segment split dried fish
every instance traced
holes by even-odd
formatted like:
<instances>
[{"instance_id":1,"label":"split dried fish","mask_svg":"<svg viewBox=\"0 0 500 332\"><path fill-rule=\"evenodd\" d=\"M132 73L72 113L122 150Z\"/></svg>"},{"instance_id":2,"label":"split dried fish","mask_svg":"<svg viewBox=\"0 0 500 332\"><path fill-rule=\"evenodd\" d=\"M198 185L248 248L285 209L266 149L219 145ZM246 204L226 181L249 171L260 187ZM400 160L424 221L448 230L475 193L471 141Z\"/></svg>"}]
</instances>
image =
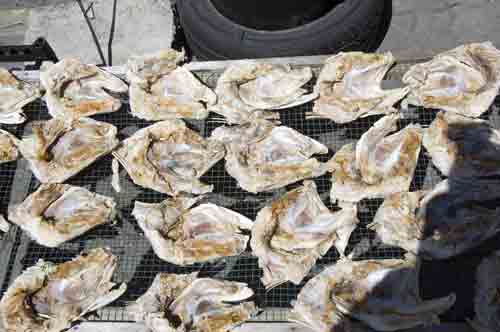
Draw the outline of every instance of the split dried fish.
<instances>
[{"instance_id":1,"label":"split dried fish","mask_svg":"<svg viewBox=\"0 0 500 332\"><path fill-rule=\"evenodd\" d=\"M121 80L117 77L93 65L82 64L78 59L67 58L60 61L55 64L50 62L44 62L40 71L40 81L46 92L45 96L47 104L48 111L52 116L66 119L71 118L79 118L99 114L114 112L120 109L121 105L120 100L110 95L110 93L126 93L129 87Z\"/></svg>"},{"instance_id":2,"label":"split dried fish","mask_svg":"<svg viewBox=\"0 0 500 332\"><path fill-rule=\"evenodd\" d=\"M347 144L338 151L329 163L333 174L332 178L331 201L338 201L357 202L365 198L382 198L394 193L408 190L410 186L417 163L420 152L423 132L419 125L410 125L398 132L388 136L387 135L397 129L397 123L400 115L388 115L379 120L364 134L356 144Z\"/></svg>"},{"instance_id":3,"label":"split dried fish","mask_svg":"<svg viewBox=\"0 0 500 332\"><path fill-rule=\"evenodd\" d=\"M161 77L170 73L177 68L178 65L183 61L185 56L184 52L180 52L170 49L166 49L147 55L133 55L128 59L126 69L126 76L128 81L132 84L137 84L145 88L150 82L155 82Z\"/></svg>"},{"instance_id":4,"label":"split dried fish","mask_svg":"<svg viewBox=\"0 0 500 332\"><path fill-rule=\"evenodd\" d=\"M63 184L42 184L35 192L30 195L20 204L12 208L9 214L9 219L23 229L35 242L48 247L56 247L63 243L73 239L102 224L112 222L116 214L116 204L113 199L108 197L91 192L84 188Z\"/></svg>"},{"instance_id":5,"label":"split dried fish","mask_svg":"<svg viewBox=\"0 0 500 332\"><path fill-rule=\"evenodd\" d=\"M325 174L328 169L328 165L310 157L315 154L325 154L329 151L326 146L288 127L275 125L265 120L257 120L243 125L227 127L218 127L212 133L212 139L222 142L226 145L226 169L229 174L238 181L239 186L245 190L254 193L270 191L304 179L313 178Z\"/></svg>"},{"instance_id":6,"label":"split dried fish","mask_svg":"<svg viewBox=\"0 0 500 332\"><path fill-rule=\"evenodd\" d=\"M3 215L0 215L0 231L5 232L3 233L8 233L10 229L10 225L8 221L7 221Z\"/></svg>"},{"instance_id":7,"label":"split dried fish","mask_svg":"<svg viewBox=\"0 0 500 332\"><path fill-rule=\"evenodd\" d=\"M4 130L0 129L0 164L7 162L13 161L17 159L19 155L19 152L17 146L19 144L19 140L15 136Z\"/></svg>"},{"instance_id":8,"label":"split dried fish","mask_svg":"<svg viewBox=\"0 0 500 332\"><path fill-rule=\"evenodd\" d=\"M138 131L134 135L123 141L121 145L113 154L120 163L126 170L134 182L138 185L174 196L181 193L204 194L213 190L213 186L202 183L199 178L220 160L224 157L225 151L223 144L212 139L206 139L187 127L182 120L168 120L159 122Z\"/></svg>"},{"instance_id":9,"label":"split dried fish","mask_svg":"<svg viewBox=\"0 0 500 332\"><path fill-rule=\"evenodd\" d=\"M46 121L35 122L32 128L33 134L23 139L19 144L19 149L22 155L29 161L31 169L41 183L62 183L82 170L99 158L111 152L118 145L117 128L110 124L93 120L89 118L81 118L79 119L53 119Z\"/></svg>"},{"instance_id":10,"label":"split dried fish","mask_svg":"<svg viewBox=\"0 0 500 332\"><path fill-rule=\"evenodd\" d=\"M79 320L87 314L105 306L119 298L126 290L126 284L121 284L119 288L115 288L115 283L111 282L113 274L117 267L117 258L107 249L94 249L87 254L83 254L70 261L58 265L40 260L36 265L29 268L17 278L4 294L0 304L0 312L5 330L12 332L24 332L28 331L47 332L58 332L69 328L73 322Z\"/></svg>"},{"instance_id":11,"label":"split dried fish","mask_svg":"<svg viewBox=\"0 0 500 332\"><path fill-rule=\"evenodd\" d=\"M258 214L252 230L251 246L254 254L259 260L259 266L265 271L262 281L266 288L272 288L289 280L298 286L314 265L317 259L323 256L333 244L343 257L350 235L359 222L355 205L334 213L329 210L321 200L316 189L316 185L311 181L305 181L303 186L289 192L262 209Z\"/></svg>"},{"instance_id":12,"label":"split dried fish","mask_svg":"<svg viewBox=\"0 0 500 332\"><path fill-rule=\"evenodd\" d=\"M216 103L217 97L213 91L204 85L188 70L184 67L176 67L184 58L184 54L171 50L165 50L153 54L141 56L135 56L129 59L127 66L127 77L130 82L130 97L131 113L140 118L154 121L180 118L199 119L204 119L209 115L205 105L212 105Z\"/></svg>"},{"instance_id":13,"label":"split dried fish","mask_svg":"<svg viewBox=\"0 0 500 332\"><path fill-rule=\"evenodd\" d=\"M217 104L208 109L223 116L229 124L242 124L257 119L279 119L279 114L265 111L276 109L286 108L299 105L314 99L318 95L314 94L305 95L308 91L302 87L312 78L312 70L308 67L293 69L288 65L273 65L251 60L242 60L235 63L227 68L218 80L215 91L218 97Z\"/></svg>"},{"instance_id":14,"label":"split dried fish","mask_svg":"<svg viewBox=\"0 0 500 332\"><path fill-rule=\"evenodd\" d=\"M411 86L411 91L404 103L440 109L469 117L477 117L486 112L497 96L500 86L500 51L490 42L467 44L437 55L431 61L415 65L403 76L403 82Z\"/></svg>"},{"instance_id":15,"label":"split dried fish","mask_svg":"<svg viewBox=\"0 0 500 332\"><path fill-rule=\"evenodd\" d=\"M500 131L493 129L485 120L467 118L460 115L449 112L440 112L425 133L423 140L423 145L429 153L432 158L433 164L440 170L443 175L450 176L486 176L500 174Z\"/></svg>"},{"instance_id":16,"label":"split dried fish","mask_svg":"<svg viewBox=\"0 0 500 332\"><path fill-rule=\"evenodd\" d=\"M25 122L26 118L23 112L23 107L39 97L40 93L37 87L24 81L20 81L7 70L3 68L0 68L0 123L9 124L19 124Z\"/></svg>"},{"instance_id":17,"label":"split dried fish","mask_svg":"<svg viewBox=\"0 0 500 332\"><path fill-rule=\"evenodd\" d=\"M391 53L377 54L371 54L359 52L349 52L336 55L327 59L318 79L315 89L319 96L314 105L313 112L306 116L311 117L322 117L330 119L338 123L347 123L363 117L397 112L393 105L405 97L409 91L408 87L383 91L380 84L390 68L394 65L395 61Z\"/></svg>"},{"instance_id":18,"label":"split dried fish","mask_svg":"<svg viewBox=\"0 0 500 332\"><path fill-rule=\"evenodd\" d=\"M500 299L499 295L500 283L500 252L497 251L485 258L477 268L476 277L475 298L474 296L475 319L472 321L468 321L473 328L478 332L495 332L500 330Z\"/></svg>"},{"instance_id":19,"label":"split dried fish","mask_svg":"<svg viewBox=\"0 0 500 332\"><path fill-rule=\"evenodd\" d=\"M236 212L213 204L203 204L193 207L202 197L178 197L169 199L157 204L149 204L136 201L132 214L137 220L139 225L152 245L154 251L162 260L179 265L185 265L208 261L223 257L240 255L246 248L250 236L242 234L242 230L250 230L253 224L251 220Z\"/></svg>"},{"instance_id":20,"label":"split dried fish","mask_svg":"<svg viewBox=\"0 0 500 332\"><path fill-rule=\"evenodd\" d=\"M396 331L439 322L438 316L448 310L455 303L455 294L451 294L445 297L424 301L419 297L419 264L414 257L407 256L406 260L395 259L354 261L342 260L331 266L306 283L293 304L293 308L289 320L302 324L318 332L337 331L337 327L347 325L351 318L358 320L377 331Z\"/></svg>"},{"instance_id":21,"label":"split dried fish","mask_svg":"<svg viewBox=\"0 0 500 332\"><path fill-rule=\"evenodd\" d=\"M183 332L226 332L250 318L258 311L253 301L241 302L252 296L253 292L245 283L241 283L207 278L198 278L196 273L184 275L162 273L157 275L148 291L133 304L127 308L136 321L144 322L146 326L154 332L176 331Z\"/></svg>"},{"instance_id":22,"label":"split dried fish","mask_svg":"<svg viewBox=\"0 0 500 332\"><path fill-rule=\"evenodd\" d=\"M500 182L493 179L449 179L439 183L431 192L406 192L395 194L387 198L378 211L370 228L374 229L385 244L401 247L427 259L446 259L462 253L479 245L496 234L500 229L500 209L496 202L500 197Z\"/></svg>"}]
</instances>

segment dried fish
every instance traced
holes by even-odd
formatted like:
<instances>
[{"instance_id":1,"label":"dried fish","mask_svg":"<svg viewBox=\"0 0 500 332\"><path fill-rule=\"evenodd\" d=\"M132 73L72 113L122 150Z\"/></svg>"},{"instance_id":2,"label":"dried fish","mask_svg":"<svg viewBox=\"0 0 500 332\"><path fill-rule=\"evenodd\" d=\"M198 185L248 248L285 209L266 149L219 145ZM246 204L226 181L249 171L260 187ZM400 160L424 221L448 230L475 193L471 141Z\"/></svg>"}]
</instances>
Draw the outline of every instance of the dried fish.
<instances>
[{"instance_id":1,"label":"dried fish","mask_svg":"<svg viewBox=\"0 0 500 332\"><path fill-rule=\"evenodd\" d=\"M392 106L409 93L409 87L389 90L383 90L380 84L390 68L394 65L395 61L391 53L377 54L371 54L359 52L349 52L341 53L327 59L318 79L315 89L319 96L314 105L313 112L306 116L311 117L322 117L330 119L338 123L346 123L354 121L358 118L376 115L394 113L398 111Z\"/></svg>"},{"instance_id":2,"label":"dried fish","mask_svg":"<svg viewBox=\"0 0 500 332\"><path fill-rule=\"evenodd\" d=\"M199 178L220 160L224 157L225 151L223 144L212 139L206 139L187 127L182 120L166 120L137 131L134 135L125 140L117 150L113 152L114 156L126 170L134 182L141 186L174 196L181 193L204 194L213 190L213 186L202 183Z\"/></svg>"},{"instance_id":3,"label":"dried fish","mask_svg":"<svg viewBox=\"0 0 500 332\"><path fill-rule=\"evenodd\" d=\"M389 245L398 246L427 259L445 259L462 253L479 245L496 234L500 229L500 209L495 201L500 198L500 182L493 179L449 179L439 183L431 192L402 192L388 197L378 210L373 222L369 227L375 230L383 242Z\"/></svg>"},{"instance_id":4,"label":"dried fish","mask_svg":"<svg viewBox=\"0 0 500 332\"><path fill-rule=\"evenodd\" d=\"M258 214L252 232L251 246L254 254L259 260L259 266L265 271L262 281L266 288L272 288L289 280L298 285L314 265L317 259L323 256L333 244L343 257L350 235L359 222L355 205L334 213L329 210L321 200L317 192L315 183L311 181L305 181L303 186L289 192L262 209Z\"/></svg>"},{"instance_id":5,"label":"dried fish","mask_svg":"<svg viewBox=\"0 0 500 332\"><path fill-rule=\"evenodd\" d=\"M40 96L38 88L31 84L19 80L7 70L3 68L0 68L0 123L11 124L19 124L25 122L26 118L23 112L22 108Z\"/></svg>"},{"instance_id":6,"label":"dried fish","mask_svg":"<svg viewBox=\"0 0 500 332\"><path fill-rule=\"evenodd\" d=\"M40 260L36 265L29 268L17 278L4 294L0 304L0 312L4 328L10 332L24 332L28 331L47 332L58 332L69 328L73 322L79 320L87 314L105 306L120 297L126 290L126 284L121 284L119 288L113 289L116 284L110 281L117 266L117 258L107 249L95 249L86 254L83 254L70 261L58 265Z\"/></svg>"},{"instance_id":7,"label":"dried fish","mask_svg":"<svg viewBox=\"0 0 500 332\"><path fill-rule=\"evenodd\" d=\"M114 220L116 213L116 204L112 198L93 193L84 188L63 184L42 184L35 192L30 195L20 204L10 209L9 218L13 223L19 226L33 239L39 244L49 247L56 247L85 233L95 227Z\"/></svg>"},{"instance_id":8,"label":"dried fish","mask_svg":"<svg viewBox=\"0 0 500 332\"><path fill-rule=\"evenodd\" d=\"M455 294L451 294L445 297L424 301L420 298L418 282L419 276L419 265L415 257L407 256L406 260L391 259L356 261L342 260L331 266L306 283L293 304L293 308L289 320L302 324L318 332L336 331L337 327L341 327L349 324L351 318L358 320L377 331L395 331L439 322L438 316L448 310L455 303Z\"/></svg>"},{"instance_id":9,"label":"dried fish","mask_svg":"<svg viewBox=\"0 0 500 332\"><path fill-rule=\"evenodd\" d=\"M178 52L172 49L166 49L147 55L133 55L128 59L126 69L126 76L128 81L133 84L137 84L145 88L150 82L155 82L161 77L170 73L177 68L178 65L183 61L185 56L184 52Z\"/></svg>"},{"instance_id":10,"label":"dried fish","mask_svg":"<svg viewBox=\"0 0 500 332\"><path fill-rule=\"evenodd\" d=\"M127 85L117 77L94 65L83 64L77 59L68 58L60 61L55 64L50 62L44 62L40 71L40 81L46 92L45 96L49 113L53 116L66 119L71 118L79 118L99 114L114 112L120 109L121 103L119 99L113 97L107 92L118 93L125 93L128 89Z\"/></svg>"},{"instance_id":11,"label":"dried fish","mask_svg":"<svg viewBox=\"0 0 500 332\"><path fill-rule=\"evenodd\" d=\"M131 114L140 118L154 121L180 118L199 119L204 119L209 115L205 105L212 105L216 103L217 97L213 91L204 85L188 70L184 67L177 67L184 57L182 53L171 50L165 50L153 54L141 56L133 56L127 63L127 78L131 82L130 91Z\"/></svg>"},{"instance_id":12,"label":"dried fish","mask_svg":"<svg viewBox=\"0 0 500 332\"><path fill-rule=\"evenodd\" d=\"M347 144L338 151L329 163L333 174L332 178L331 201L338 201L357 202L365 198L382 198L394 193L408 190L410 186L417 163L420 152L423 132L419 125L410 125L398 132L387 136L391 132L397 130L397 123L400 115L388 115L377 121L361 138L356 144Z\"/></svg>"},{"instance_id":13,"label":"dried fish","mask_svg":"<svg viewBox=\"0 0 500 332\"><path fill-rule=\"evenodd\" d=\"M154 251L160 258L168 262L179 265L185 265L208 261L223 257L240 255L246 248L250 236L242 234L242 230L250 230L253 224L251 220L231 210L212 204L202 204L192 208L202 197L177 197L155 204L136 202L132 213L138 222L145 235L151 243Z\"/></svg>"},{"instance_id":14,"label":"dried fish","mask_svg":"<svg viewBox=\"0 0 500 332\"><path fill-rule=\"evenodd\" d=\"M415 65L403 76L403 82L411 86L411 91L404 103L414 105L440 109L469 117L477 117L486 112L496 97L500 87L500 51L490 42L467 44L437 55L430 61Z\"/></svg>"},{"instance_id":15,"label":"dried fish","mask_svg":"<svg viewBox=\"0 0 500 332\"><path fill-rule=\"evenodd\" d=\"M118 145L117 128L110 124L93 120L89 118L80 118L78 119L54 119L33 123L33 134L23 139L19 144L19 149L24 157L29 161L31 169L41 183L62 183L82 170L99 158L111 152Z\"/></svg>"},{"instance_id":16,"label":"dried fish","mask_svg":"<svg viewBox=\"0 0 500 332\"><path fill-rule=\"evenodd\" d=\"M425 133L423 140L423 145L429 153L435 166L446 176L486 176L500 174L500 131L493 129L485 120L467 118L460 115L449 112L440 112Z\"/></svg>"},{"instance_id":17,"label":"dried fish","mask_svg":"<svg viewBox=\"0 0 500 332\"><path fill-rule=\"evenodd\" d=\"M234 327L249 319L257 310L253 301L242 302L253 295L253 291L244 283L233 282L207 278L198 278L196 273L182 275L161 273L157 275L148 291L133 304L127 308L136 321L145 322L146 326L154 332L174 331L221 332L229 331Z\"/></svg>"},{"instance_id":18,"label":"dried fish","mask_svg":"<svg viewBox=\"0 0 500 332\"><path fill-rule=\"evenodd\" d=\"M5 233L9 232L10 226L9 222L7 221L3 215L0 215L0 231L4 232Z\"/></svg>"},{"instance_id":19,"label":"dried fish","mask_svg":"<svg viewBox=\"0 0 500 332\"><path fill-rule=\"evenodd\" d=\"M312 78L312 70L308 67L293 69L288 65L273 65L251 60L241 60L228 67L220 77L215 90L218 97L217 104L208 109L223 116L229 124L243 124L254 119L278 119L280 114L264 111L296 106L307 102L315 98L316 94L305 95L308 91L302 87Z\"/></svg>"},{"instance_id":20,"label":"dried fish","mask_svg":"<svg viewBox=\"0 0 500 332\"><path fill-rule=\"evenodd\" d=\"M18 158L19 152L17 146L19 144L19 140L15 136L4 130L0 129L0 164L16 160Z\"/></svg>"},{"instance_id":21,"label":"dried fish","mask_svg":"<svg viewBox=\"0 0 500 332\"><path fill-rule=\"evenodd\" d=\"M325 154L329 151L326 146L288 127L275 125L265 120L257 120L243 125L219 127L212 132L212 139L222 142L226 145L226 169L229 174L238 181L239 186L245 190L254 193L270 191L304 179L317 177L323 175L328 169L328 165L309 157L315 154Z\"/></svg>"}]
</instances>

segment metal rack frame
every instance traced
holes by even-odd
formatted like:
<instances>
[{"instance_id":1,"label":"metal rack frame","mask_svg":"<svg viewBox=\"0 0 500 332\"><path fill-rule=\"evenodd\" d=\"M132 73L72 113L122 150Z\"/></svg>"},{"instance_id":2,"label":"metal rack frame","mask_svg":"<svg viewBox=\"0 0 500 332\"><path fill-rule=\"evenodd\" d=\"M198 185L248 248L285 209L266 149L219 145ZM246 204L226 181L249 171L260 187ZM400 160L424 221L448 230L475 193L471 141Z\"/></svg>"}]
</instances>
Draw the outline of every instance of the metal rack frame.
<instances>
[{"instance_id":1,"label":"metal rack frame","mask_svg":"<svg viewBox=\"0 0 500 332\"><path fill-rule=\"evenodd\" d=\"M264 311L255 320L270 322L281 322L286 321L290 303L296 296L305 282L340 257L334 248L320 259L301 285L296 286L288 282L267 292L260 281L262 273L257 264L257 258L252 256L249 250L242 255L182 268L162 261L155 255L131 214L134 200L157 202L166 199L165 195L134 185L123 170L120 175L122 180L122 193L115 193L111 187L111 156L106 156L72 178L68 183L81 186L116 199L120 213L117 225L103 225L74 240L54 249L40 246L33 242L18 227L13 227L3 240L0 261L8 269L0 272L2 291L26 268L36 263L38 259L61 262L71 259L83 250L101 246L110 247L119 258L119 267L114 280L127 282L130 288L123 297L110 306L102 309L91 320L102 322L118 321L125 322L131 321L123 307L144 293L158 272L184 273L200 270L200 276L210 276L248 283L255 292L255 300ZM304 105L281 111L281 124L289 126L327 145L329 149L329 155L317 157L322 161L327 161L344 144L356 141L379 117L363 118L348 124L340 125L326 119L305 120L305 113L311 110L312 102ZM210 201L234 210L254 219L260 209L278 195L297 186L291 185L271 193L251 194L242 190L224 169L224 162L220 161L201 180L215 186L214 194L208 196ZM351 237L347 250L348 254L354 252L355 259L380 258L399 258L403 256L403 250L382 245L376 241L374 232L366 228L383 200L363 200L359 205L360 224ZM7 213L7 202L15 204L21 201L39 185L23 159L13 163L0 166L0 213ZM153 122L136 119L129 113L129 105L125 103L118 112L93 117L97 120L109 122L118 127L120 140ZM441 180L439 173L432 165L426 153L422 151L410 190L428 189ZM231 61L191 63L187 65L207 86L214 87L220 74ZM29 134L31 121L48 119L49 115L43 102L39 100L26 107L29 121L26 125L15 126L9 130L19 136ZM273 63L290 63L296 67L311 65L316 76L307 86L311 90L325 57L321 56L262 60ZM415 108L410 110L400 124L400 129L413 121L426 126L434 119L436 111ZM206 137L221 123L212 113L206 121L188 121L188 125ZM315 179L320 195L329 208L334 208L329 199L330 182L329 174ZM390 71L386 80L396 82L413 62L402 62ZM18 77L30 81L38 81L38 72L16 72ZM500 116L490 111L486 116L496 128L500 128ZM106 69L120 77L125 73L123 67L112 67Z\"/></svg>"}]
</instances>

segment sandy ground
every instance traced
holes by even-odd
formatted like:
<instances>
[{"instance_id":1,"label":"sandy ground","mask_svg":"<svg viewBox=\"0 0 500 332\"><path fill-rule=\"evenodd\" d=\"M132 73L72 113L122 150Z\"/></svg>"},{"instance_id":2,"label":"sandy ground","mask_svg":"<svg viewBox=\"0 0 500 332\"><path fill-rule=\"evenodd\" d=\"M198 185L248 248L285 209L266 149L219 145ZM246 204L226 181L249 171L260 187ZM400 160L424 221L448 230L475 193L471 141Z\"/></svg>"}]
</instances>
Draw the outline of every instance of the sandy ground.
<instances>
[{"instance_id":1,"label":"sandy ground","mask_svg":"<svg viewBox=\"0 0 500 332\"><path fill-rule=\"evenodd\" d=\"M391 26L380 50L409 50L417 54L423 49L445 50L467 42L491 40L500 49L500 27L498 23L500 15L500 4L498 0L393 0L393 17Z\"/></svg>"},{"instance_id":2,"label":"sandy ground","mask_svg":"<svg viewBox=\"0 0 500 332\"><path fill-rule=\"evenodd\" d=\"M59 57L76 56L89 63L102 63L101 59L80 9L76 1L18 1L17 9L12 9L0 11L0 37L5 34L9 38L0 38L5 43L16 44L31 43L41 36L46 38ZM172 21L172 12L168 1L158 0L117 0L116 18L112 52L112 64L123 64L130 54L140 54L170 47L173 39L174 28ZM93 2L93 11L89 11L92 25L95 30L107 61L107 47L110 34L113 5L113 0L83 0L85 7Z\"/></svg>"}]
</instances>

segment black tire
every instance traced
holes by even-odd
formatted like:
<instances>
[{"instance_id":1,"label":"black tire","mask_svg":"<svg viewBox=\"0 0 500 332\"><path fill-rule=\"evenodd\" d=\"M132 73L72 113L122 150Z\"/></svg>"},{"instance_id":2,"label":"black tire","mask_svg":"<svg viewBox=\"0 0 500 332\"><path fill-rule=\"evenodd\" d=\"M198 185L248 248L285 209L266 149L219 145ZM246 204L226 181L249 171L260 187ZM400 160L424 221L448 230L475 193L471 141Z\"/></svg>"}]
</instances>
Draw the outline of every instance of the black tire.
<instances>
[{"instance_id":1,"label":"black tire","mask_svg":"<svg viewBox=\"0 0 500 332\"><path fill-rule=\"evenodd\" d=\"M376 50L382 42L389 27L392 16L392 0L346 0L321 18L299 27L285 30L271 31L262 31L251 29L235 23L219 13L210 0L177 0L179 18L192 54L203 60L212 60L290 56L331 54L343 51L360 51L371 52Z\"/></svg>"}]
</instances>

